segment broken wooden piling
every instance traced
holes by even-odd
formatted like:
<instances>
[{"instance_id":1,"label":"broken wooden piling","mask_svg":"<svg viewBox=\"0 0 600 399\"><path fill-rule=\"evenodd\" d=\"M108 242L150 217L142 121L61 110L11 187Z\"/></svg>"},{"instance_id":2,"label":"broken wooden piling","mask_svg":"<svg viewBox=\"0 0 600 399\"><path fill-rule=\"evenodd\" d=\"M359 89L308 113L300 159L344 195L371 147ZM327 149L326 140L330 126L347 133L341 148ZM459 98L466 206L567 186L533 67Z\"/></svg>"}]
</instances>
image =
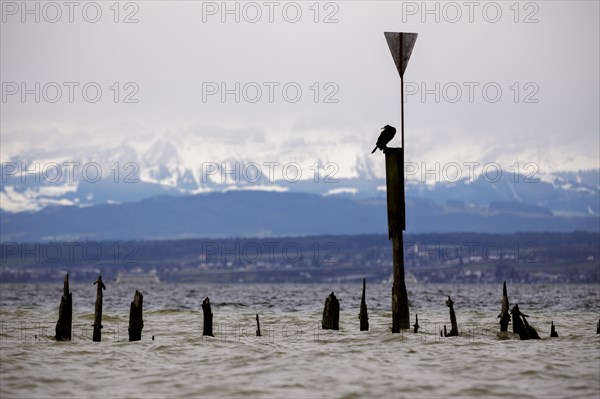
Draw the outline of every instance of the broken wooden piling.
<instances>
[{"instance_id":1,"label":"broken wooden piling","mask_svg":"<svg viewBox=\"0 0 600 399\"><path fill-rule=\"evenodd\" d=\"M534 327L530 326L526 318L527 317L529 317L530 316L522 315L523 321L527 332L529 336L529 339L541 339Z\"/></svg>"},{"instance_id":2,"label":"broken wooden piling","mask_svg":"<svg viewBox=\"0 0 600 399\"><path fill-rule=\"evenodd\" d=\"M551 330L550 337L558 337L558 335L556 331L555 326L552 320L551 325Z\"/></svg>"},{"instance_id":3,"label":"broken wooden piling","mask_svg":"<svg viewBox=\"0 0 600 399\"><path fill-rule=\"evenodd\" d=\"M260 315L256 314L256 321L257 325L256 336L260 337L261 335L260 324L259 320L259 316Z\"/></svg>"},{"instance_id":4,"label":"broken wooden piling","mask_svg":"<svg viewBox=\"0 0 600 399\"><path fill-rule=\"evenodd\" d=\"M365 294L366 296L366 279L363 279L363 285L359 316L360 322L360 331L368 331L369 329L368 315Z\"/></svg>"},{"instance_id":5,"label":"broken wooden piling","mask_svg":"<svg viewBox=\"0 0 600 399\"><path fill-rule=\"evenodd\" d=\"M137 341L141 340L141 335L144 324L143 323L143 295L136 289L133 300L130 305L129 324L128 333L129 331L129 341Z\"/></svg>"},{"instance_id":6,"label":"broken wooden piling","mask_svg":"<svg viewBox=\"0 0 600 399\"><path fill-rule=\"evenodd\" d=\"M453 307L454 302L452 300L450 296L449 295L447 301L446 299L446 304L449 308L450 318L452 327L450 332L448 333L446 332L446 328L444 325L444 334L446 337L459 336L457 322L455 314Z\"/></svg>"},{"instance_id":7,"label":"broken wooden piling","mask_svg":"<svg viewBox=\"0 0 600 399\"><path fill-rule=\"evenodd\" d=\"M93 342L101 342L102 317L103 291L106 287L102 280L100 275L94 284L95 286L97 283L97 293L95 305L95 312L93 328Z\"/></svg>"},{"instance_id":8,"label":"broken wooden piling","mask_svg":"<svg viewBox=\"0 0 600 399\"><path fill-rule=\"evenodd\" d=\"M404 182L404 155L403 148L387 148L384 150L386 161L386 180L387 200L388 222L388 238L392 240L393 266L392 305L392 333L399 333L401 329L406 329L410 328L410 323L407 292L406 288L404 271L403 236L403 232L406 228L405 207Z\"/></svg>"},{"instance_id":9,"label":"broken wooden piling","mask_svg":"<svg viewBox=\"0 0 600 399\"><path fill-rule=\"evenodd\" d=\"M59 308L59 316L55 330L55 340L71 340L72 334L72 295L69 291L69 274L67 273L64 278L63 291Z\"/></svg>"},{"instance_id":10,"label":"broken wooden piling","mask_svg":"<svg viewBox=\"0 0 600 399\"><path fill-rule=\"evenodd\" d=\"M331 294L326 298L323 312L322 323L322 328L325 329L339 330L339 312L340 308L339 301L332 291Z\"/></svg>"},{"instance_id":11,"label":"broken wooden piling","mask_svg":"<svg viewBox=\"0 0 600 399\"><path fill-rule=\"evenodd\" d=\"M597 334L600 334L600 318L597 325Z\"/></svg>"},{"instance_id":12,"label":"broken wooden piling","mask_svg":"<svg viewBox=\"0 0 600 399\"><path fill-rule=\"evenodd\" d=\"M202 303L203 317L203 336L210 336L214 337L212 327L213 314L212 313L210 301L207 296Z\"/></svg>"},{"instance_id":13,"label":"broken wooden piling","mask_svg":"<svg viewBox=\"0 0 600 399\"><path fill-rule=\"evenodd\" d=\"M503 288L502 307L501 312L498 317L500 320L500 332L504 332L508 331L508 325L511 319L509 312L509 302L507 293L506 282L503 283Z\"/></svg>"},{"instance_id":14,"label":"broken wooden piling","mask_svg":"<svg viewBox=\"0 0 600 399\"><path fill-rule=\"evenodd\" d=\"M526 317L530 317L521 312L517 304L515 304L511 311L512 315L513 327L513 332L519 335L521 340L540 339L540 338L537 332L527 321Z\"/></svg>"},{"instance_id":15,"label":"broken wooden piling","mask_svg":"<svg viewBox=\"0 0 600 399\"><path fill-rule=\"evenodd\" d=\"M414 333L418 333L418 331L420 327L418 323L418 314L415 314L415 324L413 326L414 330L413 331Z\"/></svg>"}]
</instances>

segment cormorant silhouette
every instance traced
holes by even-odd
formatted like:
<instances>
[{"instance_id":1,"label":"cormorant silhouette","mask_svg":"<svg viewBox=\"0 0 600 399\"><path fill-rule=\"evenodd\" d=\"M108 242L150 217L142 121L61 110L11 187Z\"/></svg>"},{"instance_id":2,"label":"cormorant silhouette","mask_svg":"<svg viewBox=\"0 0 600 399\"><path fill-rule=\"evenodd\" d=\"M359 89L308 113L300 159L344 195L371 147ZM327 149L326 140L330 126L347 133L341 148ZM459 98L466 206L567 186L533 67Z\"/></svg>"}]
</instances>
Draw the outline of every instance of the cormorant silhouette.
<instances>
[{"instance_id":1,"label":"cormorant silhouette","mask_svg":"<svg viewBox=\"0 0 600 399\"><path fill-rule=\"evenodd\" d=\"M383 129L376 143L376 145L374 149L371 153L371 154L375 153L375 152L378 148L383 151L383 150L387 149L387 145L394 137L396 133L396 129L393 126L387 125L381 129Z\"/></svg>"}]
</instances>

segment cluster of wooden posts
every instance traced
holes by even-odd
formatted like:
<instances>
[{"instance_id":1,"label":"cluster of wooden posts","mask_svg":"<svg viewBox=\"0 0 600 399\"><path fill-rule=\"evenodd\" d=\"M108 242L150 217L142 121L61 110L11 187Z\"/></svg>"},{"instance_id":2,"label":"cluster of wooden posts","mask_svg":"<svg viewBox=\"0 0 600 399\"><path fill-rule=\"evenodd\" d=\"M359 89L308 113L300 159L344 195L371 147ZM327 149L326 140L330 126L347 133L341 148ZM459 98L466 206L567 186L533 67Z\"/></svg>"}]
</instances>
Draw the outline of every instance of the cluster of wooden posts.
<instances>
[{"instance_id":1,"label":"cluster of wooden posts","mask_svg":"<svg viewBox=\"0 0 600 399\"><path fill-rule=\"evenodd\" d=\"M55 336L56 340L71 340L72 332L72 295L69 289L69 276L67 273L64 278L63 292L59 309L59 317L56 325ZM130 307L129 322L129 341L140 341L143 327L143 294L136 290ZM97 290L93 328L93 336L92 340L95 342L101 342L102 324L102 314L103 292L106 288L100 275L94 284L97 285Z\"/></svg>"},{"instance_id":2,"label":"cluster of wooden posts","mask_svg":"<svg viewBox=\"0 0 600 399\"><path fill-rule=\"evenodd\" d=\"M517 303L509 312L509 303L506 285L504 281L503 286L502 309L498 318L500 318L500 332L507 332L512 313L513 329L513 333L518 334L520 340L541 339L535 328L530 325L527 320L528 315L521 313ZM339 330L339 302L333 292L326 298L321 328ZM450 324L452 325L449 333L445 324L440 332L440 336L445 337L459 336L458 324L453 306L454 302L449 295L445 303L449 307ZM369 329L367 309L365 301L365 280L363 280L363 289L359 315L360 323L360 331L366 331ZM418 314L416 314L412 332L417 333L420 327L418 323ZM550 337L558 337L553 321L551 321L551 328ZM600 335L600 321L599 319L596 333Z\"/></svg>"},{"instance_id":3,"label":"cluster of wooden posts","mask_svg":"<svg viewBox=\"0 0 600 399\"><path fill-rule=\"evenodd\" d=\"M504 282L503 287L502 309L499 315L501 332L507 332L512 313L513 332L519 335L520 340L541 339L536 330L527 322L526 315L521 313L517 303L509 312L509 302L507 293L506 282ZM69 277L67 273L64 279L63 292L59 309L59 316L56 326L56 332L55 339L60 340L71 340L72 322L72 295L69 289ZM129 323L129 341L140 341L143 327L143 296L137 289L130 306ZM340 302L332 291L325 301L322 319L322 329L339 330L339 320ZM97 291L93 329L93 341L100 342L102 329L102 312L103 292L106 288L100 275L94 284L97 285ZM209 298L207 296L202 303L203 317L203 336L213 336L213 315ZM453 301L449 295L445 303L449 307L451 329L448 331L445 324L439 335L445 337L459 336L458 324L453 306ZM362 293L359 316L360 324L360 331L369 331L369 326L366 299L366 280L363 279ZM256 335L261 337L259 315L255 314L257 326ZM417 334L420 327L418 323L418 315L415 315L415 323L412 331ZM551 321L551 337L558 337L554 324ZM600 334L600 319L597 326L597 334Z\"/></svg>"}]
</instances>

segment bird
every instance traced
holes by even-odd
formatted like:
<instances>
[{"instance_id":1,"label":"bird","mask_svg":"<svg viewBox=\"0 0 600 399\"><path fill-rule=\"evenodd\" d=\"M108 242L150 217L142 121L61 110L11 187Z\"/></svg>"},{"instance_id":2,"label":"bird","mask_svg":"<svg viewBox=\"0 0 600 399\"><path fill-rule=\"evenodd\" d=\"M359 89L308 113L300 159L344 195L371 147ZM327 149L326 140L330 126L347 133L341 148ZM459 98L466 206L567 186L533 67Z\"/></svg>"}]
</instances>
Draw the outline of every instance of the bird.
<instances>
[{"instance_id":1,"label":"bird","mask_svg":"<svg viewBox=\"0 0 600 399\"><path fill-rule=\"evenodd\" d=\"M383 129L376 143L376 145L374 149L371 153L371 154L375 153L375 152L378 148L383 151L383 150L387 149L387 145L394 137L396 133L396 129L393 126L387 125L382 128Z\"/></svg>"}]
</instances>

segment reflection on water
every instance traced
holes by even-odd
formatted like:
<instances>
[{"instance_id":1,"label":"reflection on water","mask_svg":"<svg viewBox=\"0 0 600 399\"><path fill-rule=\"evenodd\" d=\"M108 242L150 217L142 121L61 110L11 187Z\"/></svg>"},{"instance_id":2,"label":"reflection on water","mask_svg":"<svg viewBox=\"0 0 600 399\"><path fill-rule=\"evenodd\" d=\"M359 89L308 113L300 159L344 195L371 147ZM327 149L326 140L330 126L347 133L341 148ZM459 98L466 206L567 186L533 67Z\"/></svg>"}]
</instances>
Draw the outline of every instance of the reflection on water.
<instances>
[{"instance_id":1,"label":"reflection on water","mask_svg":"<svg viewBox=\"0 0 600 399\"><path fill-rule=\"evenodd\" d=\"M517 303L541 336L542 341L520 341L512 334L498 335L498 318L502 285L414 285L409 288L412 321L418 312L420 333L391 334L390 285L367 284L370 331L360 333L358 317L362 285L160 285L139 287L107 283L104 299L102 343L91 343L95 289L93 285L73 285L73 342L55 342L52 338L57 317L62 285L0 285L0 397L189 397L208 396L289 397L438 397L457 396L480 397L600 397L600 335L595 334L600 311L599 286L589 285L508 285L510 304ZM129 304L137 287L144 293L144 326L141 342L127 342ZM324 331L319 327L325 297L333 290L341 301L340 332ZM449 320L448 310L444 303L447 294L453 297L461 337L441 338L438 333ZM207 295L212 299L215 338L202 337L202 301ZM255 337L255 313L260 314L262 337ZM551 320L556 326L560 338L549 338Z\"/></svg>"}]
</instances>

